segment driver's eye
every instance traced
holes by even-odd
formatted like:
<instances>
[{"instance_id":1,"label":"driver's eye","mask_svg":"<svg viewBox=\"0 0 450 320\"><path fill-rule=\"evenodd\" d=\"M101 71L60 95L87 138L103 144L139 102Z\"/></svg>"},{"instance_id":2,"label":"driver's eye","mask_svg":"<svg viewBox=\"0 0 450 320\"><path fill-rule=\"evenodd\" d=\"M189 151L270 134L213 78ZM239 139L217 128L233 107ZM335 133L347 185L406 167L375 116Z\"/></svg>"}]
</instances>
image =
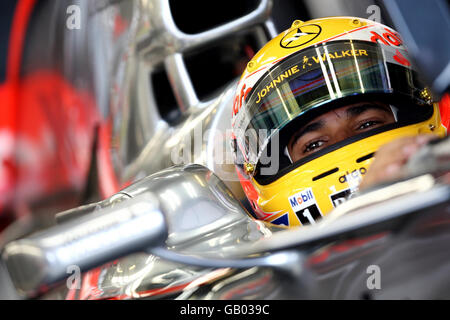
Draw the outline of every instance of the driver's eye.
<instances>
[{"instance_id":1,"label":"driver's eye","mask_svg":"<svg viewBox=\"0 0 450 320\"><path fill-rule=\"evenodd\" d=\"M315 150L321 147L325 144L325 141L321 140L317 140L317 141L312 142L306 145L306 146L303 152L305 153L314 151Z\"/></svg>"},{"instance_id":2,"label":"driver's eye","mask_svg":"<svg viewBox=\"0 0 450 320\"><path fill-rule=\"evenodd\" d=\"M371 121L367 121L358 126L357 130L362 130L370 128L382 123L381 121L369 120Z\"/></svg>"}]
</instances>

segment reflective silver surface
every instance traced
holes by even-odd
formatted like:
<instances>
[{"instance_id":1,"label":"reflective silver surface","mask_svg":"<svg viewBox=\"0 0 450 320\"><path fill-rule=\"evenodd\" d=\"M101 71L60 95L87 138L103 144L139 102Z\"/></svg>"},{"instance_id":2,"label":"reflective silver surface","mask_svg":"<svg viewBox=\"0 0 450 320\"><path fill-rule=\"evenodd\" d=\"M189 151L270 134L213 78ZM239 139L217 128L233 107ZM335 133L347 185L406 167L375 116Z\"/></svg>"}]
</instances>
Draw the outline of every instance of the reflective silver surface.
<instances>
[{"instance_id":1,"label":"reflective silver surface","mask_svg":"<svg viewBox=\"0 0 450 320\"><path fill-rule=\"evenodd\" d=\"M165 247L152 251L156 254L141 253L129 254L136 251L125 238L116 239L126 251L115 251L115 260L84 274L81 289L69 289L65 283L42 298L83 299L173 298L178 299L316 299L407 298L409 293L413 298L449 298L449 188L435 183L434 178L409 181L394 194L390 188L382 190L378 200L362 196L360 202L349 201L335 216L353 213L335 224L322 224L300 230L289 230L255 221L247 214L238 200L242 191L232 166L217 160L215 132L225 133L230 124L229 118L236 82L231 82L219 95L202 102L198 97L183 58L185 51L208 46L238 31L252 31L263 44L276 33L269 18L271 1L262 1L256 10L246 16L217 28L195 35L183 34L174 24L167 1L162 0L114 1L107 8L93 3L90 13L92 32L101 32L104 43L94 53L98 78L96 82L99 100L106 116L113 118L110 152L115 175L120 183L141 179L108 199L84 208L60 214L60 235L71 222L76 231L80 221L129 204L147 192L152 194L160 204L167 220L168 236ZM167 74L185 121L173 126L162 119L156 101L150 73L162 68ZM41 248L38 255L26 255L34 269L27 270L27 263L11 267L19 272L23 267L29 277L22 285L31 291L42 282L51 282L53 278L42 276L57 271L61 273L64 267L42 257L43 242L32 244ZM375 263L383 270L382 290L373 292L367 289L367 268ZM124 31L115 36L111 24L118 16L128 22ZM183 156L196 165L172 167ZM225 139L219 140L224 150L230 151ZM99 264L106 260L90 256ZM192 143L200 137L201 144ZM105 253L112 249L104 246Z\"/></svg>"},{"instance_id":2,"label":"reflective silver surface","mask_svg":"<svg viewBox=\"0 0 450 320\"><path fill-rule=\"evenodd\" d=\"M89 214L22 239L11 242L3 249L2 256L14 284L21 292L31 296L50 284L66 278L68 274L68 268L73 266L81 270L88 270L112 259L153 246L164 245L167 235L165 216L161 213L157 200L147 192L127 202Z\"/></svg>"},{"instance_id":3,"label":"reflective silver surface","mask_svg":"<svg viewBox=\"0 0 450 320\"><path fill-rule=\"evenodd\" d=\"M236 199L222 180L208 169L199 165L190 165L169 168L145 178L122 190L119 194L125 194L133 198L145 192L149 192L156 196L168 221L169 231L167 246L181 252L188 246L190 254L195 250L205 255L211 251L220 256L231 250L240 242L253 242L263 237L272 235L270 229L260 222L253 220ZM197 249L193 247L194 243Z\"/></svg>"},{"instance_id":4,"label":"reflective silver surface","mask_svg":"<svg viewBox=\"0 0 450 320\"><path fill-rule=\"evenodd\" d=\"M450 190L448 184L443 184L429 175L422 176L400 182L396 185L375 190L347 202L337 214L336 218L307 228L288 230L254 221L248 218L222 182L205 168L198 166L190 166L166 170L142 180L123 192L129 197L138 196L146 190L153 190L163 198L167 190L180 190L190 182L204 208L210 206L216 213L212 215L207 212L195 214L191 217L211 218L208 224L196 219L191 220L191 229L184 234L178 229L186 224L179 217L183 210L181 206L166 204L172 238L167 249L152 250L156 255L132 255L100 268L95 282L87 282L87 288L94 283L90 298L126 298L231 299L296 299L437 298L448 297L450 293L447 289L450 256L447 249L449 234L448 225ZM376 265L382 269L382 290L372 291L367 287L368 267ZM248 256L260 256L253 267L249 263ZM84 287L77 298L86 299ZM188 204L191 200L182 192L184 201ZM236 264L236 257L241 257L240 265ZM55 298L55 293L46 298ZM178 236L184 241L177 241Z\"/></svg>"},{"instance_id":5,"label":"reflective silver surface","mask_svg":"<svg viewBox=\"0 0 450 320\"><path fill-rule=\"evenodd\" d=\"M238 34L253 34L261 46L277 34L270 17L272 0L261 0L256 8L246 15L221 25L196 34L187 34L178 29L175 23L167 0L141 0L139 1L124 1L116 5L112 5L106 12L100 12L94 16L104 28L108 28L108 22L112 19L108 13L117 10L128 13L129 27L120 43L111 43L117 64L113 66L109 87L116 89L110 90L109 103L110 107L109 116L113 117L111 156L115 176L120 184L129 181L133 181L176 164L195 163L205 165L222 178L238 196L242 196L242 190L238 183L234 168L230 163L224 165L218 157L224 156L214 151L219 143L223 144L223 152L230 152L230 146L225 138L218 142L210 137L215 134L224 134L231 126L230 117L235 86L238 79L231 81L226 89L205 100L199 98L186 65L185 54L195 49L204 50L218 44L226 38ZM161 117L151 74L160 70L166 73L184 121L179 124L170 124ZM179 161L176 156L188 141L187 136L195 140L196 146L188 156L189 161Z\"/></svg>"},{"instance_id":6,"label":"reflective silver surface","mask_svg":"<svg viewBox=\"0 0 450 320\"><path fill-rule=\"evenodd\" d=\"M208 48L228 37L241 33L253 33L261 46L277 33L270 19L271 0L262 0L254 10L225 24L197 34L187 34L178 29L173 19L168 0L115 1L107 5L80 1L80 5L90 10L83 10L86 26L91 32L85 33L91 52L97 103L104 116L112 120L111 146L101 145L106 141L99 139L100 147L109 150L115 177L119 184L129 181L134 181L179 163L199 163L209 168L221 178L238 198L243 196L233 165L216 159L224 155L213 152L217 147L217 140L210 138L216 134L223 135L230 126L230 118L235 82L230 82L227 89L205 101L199 100L184 60L184 55L191 50ZM57 218L60 223L69 223L92 213L101 213L107 208L140 193L139 186L149 191L155 190L158 198L164 204L169 222L168 246L172 249L194 252L217 254L217 245L222 245L224 254L240 242L255 241L261 237L271 235L269 229L254 221L240 209L228 189L210 184L207 178L198 174L192 174L188 177L182 172L175 170L158 174L150 180L141 181L104 201L59 214ZM157 103L150 74L162 68L167 75L185 121L177 125L171 125L162 119ZM188 156L188 161L178 161L177 155L187 150L187 144L195 140L196 146ZM219 142L228 154L231 149L224 136ZM113 24L121 20L124 27L118 31ZM104 166L100 160L100 178ZM36 282L31 282L28 287L36 286ZM98 37L93 34L101 34L101 44Z\"/></svg>"},{"instance_id":7,"label":"reflective silver surface","mask_svg":"<svg viewBox=\"0 0 450 320\"><path fill-rule=\"evenodd\" d=\"M257 241L285 228L265 224L250 217L223 182L207 168L196 165L169 168L139 181L98 205L87 207L93 210L86 213L86 208L80 208L83 214L70 218L70 211L64 222L43 232L8 244L2 256L17 288L27 295L37 294L43 285L52 284L65 278L68 266L76 266L85 271L117 258L136 252L152 251L155 246L168 248L157 252L168 261L152 256L140 256L139 260L132 260L140 276L128 275L126 279L143 276L153 284L155 274L160 274L163 270L173 275L176 262L169 254L176 252L186 257L193 256L220 258L237 257L241 246ZM252 267L252 260L245 263L235 260L229 266ZM187 279L204 275L205 270L195 271L195 264ZM256 265L272 265L264 259L254 259ZM118 262L119 271L123 269L131 258ZM185 258L178 262L187 266L192 264ZM281 253L282 256L291 257L290 253ZM186 273L179 276L186 281ZM225 259L221 266L228 267Z\"/></svg>"}]
</instances>

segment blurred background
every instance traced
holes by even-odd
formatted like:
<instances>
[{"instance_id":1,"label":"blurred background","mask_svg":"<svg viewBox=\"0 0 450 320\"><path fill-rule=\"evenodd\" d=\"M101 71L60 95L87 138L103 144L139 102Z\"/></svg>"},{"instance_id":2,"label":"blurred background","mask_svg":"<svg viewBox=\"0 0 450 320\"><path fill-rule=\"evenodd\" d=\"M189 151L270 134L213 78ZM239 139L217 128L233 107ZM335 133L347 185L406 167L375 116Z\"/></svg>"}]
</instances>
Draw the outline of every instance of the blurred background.
<instances>
[{"instance_id":1,"label":"blurred background","mask_svg":"<svg viewBox=\"0 0 450 320\"><path fill-rule=\"evenodd\" d=\"M1 0L0 8L0 248L10 241L55 224L56 213L107 198L137 180L171 165L145 150L153 150L161 133L173 130L188 118L193 107L212 102L227 88L235 83L250 59L272 37L290 27L293 21L332 16L354 16L380 22L400 31L417 64L441 103L450 105L448 93L450 50L449 2L444 0L423 1L415 0L249 0L228 1L138 0ZM231 189L237 197L243 192L239 189Z\"/></svg>"},{"instance_id":2,"label":"blurred background","mask_svg":"<svg viewBox=\"0 0 450 320\"><path fill-rule=\"evenodd\" d=\"M238 78L246 64L260 47L270 38L288 28L295 19L304 20L329 16L354 16L374 20L395 28L391 12L386 9L383 1L369 0L286 0L269 2L258 0L223 1L141 0L3 0L0 5L0 110L0 247L6 242L30 232L53 224L55 213L105 198L146 175L164 167L164 163L138 170L133 167L147 144L163 124L168 131L182 121L190 104L209 100ZM265 12L254 24L241 26L234 32L208 38L208 32L254 12L263 3ZM173 27L187 41L195 45L180 45L166 36L166 28ZM176 52L175 68L171 68L171 60L164 58ZM420 14L417 1L406 2ZM196 45L197 38L192 35L202 35L208 39ZM424 15L421 19L433 21L433 16ZM441 41L448 49L448 33L445 41ZM430 2L443 6L449 2ZM181 90L180 86L189 87L191 91Z\"/></svg>"}]
</instances>

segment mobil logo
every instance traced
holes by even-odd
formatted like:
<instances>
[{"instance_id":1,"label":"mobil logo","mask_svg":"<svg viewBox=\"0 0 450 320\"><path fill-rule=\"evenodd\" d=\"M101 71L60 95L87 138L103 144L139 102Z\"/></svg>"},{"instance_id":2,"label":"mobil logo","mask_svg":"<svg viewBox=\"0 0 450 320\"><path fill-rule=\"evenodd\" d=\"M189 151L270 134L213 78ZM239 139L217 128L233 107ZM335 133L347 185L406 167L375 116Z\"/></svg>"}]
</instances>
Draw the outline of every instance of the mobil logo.
<instances>
[{"instance_id":1,"label":"mobil logo","mask_svg":"<svg viewBox=\"0 0 450 320\"><path fill-rule=\"evenodd\" d=\"M305 190L294 195L288 198L291 206L294 210L295 211L306 207L310 205L315 203L315 199L311 188L309 188Z\"/></svg>"}]
</instances>

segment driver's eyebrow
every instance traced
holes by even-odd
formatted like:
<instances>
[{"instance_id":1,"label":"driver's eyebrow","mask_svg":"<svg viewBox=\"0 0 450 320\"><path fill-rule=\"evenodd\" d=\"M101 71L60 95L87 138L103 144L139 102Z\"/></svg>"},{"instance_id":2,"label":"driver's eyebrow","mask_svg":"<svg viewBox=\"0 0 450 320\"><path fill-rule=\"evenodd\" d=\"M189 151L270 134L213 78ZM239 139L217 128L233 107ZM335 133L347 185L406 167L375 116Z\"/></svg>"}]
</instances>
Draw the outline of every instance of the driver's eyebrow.
<instances>
[{"instance_id":1,"label":"driver's eyebrow","mask_svg":"<svg viewBox=\"0 0 450 320\"><path fill-rule=\"evenodd\" d=\"M316 131L319 130L325 126L325 122L322 120L318 120L318 121L311 123L306 126L300 130L296 133L294 135L291 146L292 145L294 145L298 140L302 136L310 132Z\"/></svg>"},{"instance_id":2,"label":"driver's eyebrow","mask_svg":"<svg viewBox=\"0 0 450 320\"><path fill-rule=\"evenodd\" d=\"M387 113L390 113L391 111L385 107L381 105L368 103L368 104L359 105L357 106L351 107L346 110L347 117L350 118L355 117L371 109L375 109L383 111Z\"/></svg>"}]
</instances>

